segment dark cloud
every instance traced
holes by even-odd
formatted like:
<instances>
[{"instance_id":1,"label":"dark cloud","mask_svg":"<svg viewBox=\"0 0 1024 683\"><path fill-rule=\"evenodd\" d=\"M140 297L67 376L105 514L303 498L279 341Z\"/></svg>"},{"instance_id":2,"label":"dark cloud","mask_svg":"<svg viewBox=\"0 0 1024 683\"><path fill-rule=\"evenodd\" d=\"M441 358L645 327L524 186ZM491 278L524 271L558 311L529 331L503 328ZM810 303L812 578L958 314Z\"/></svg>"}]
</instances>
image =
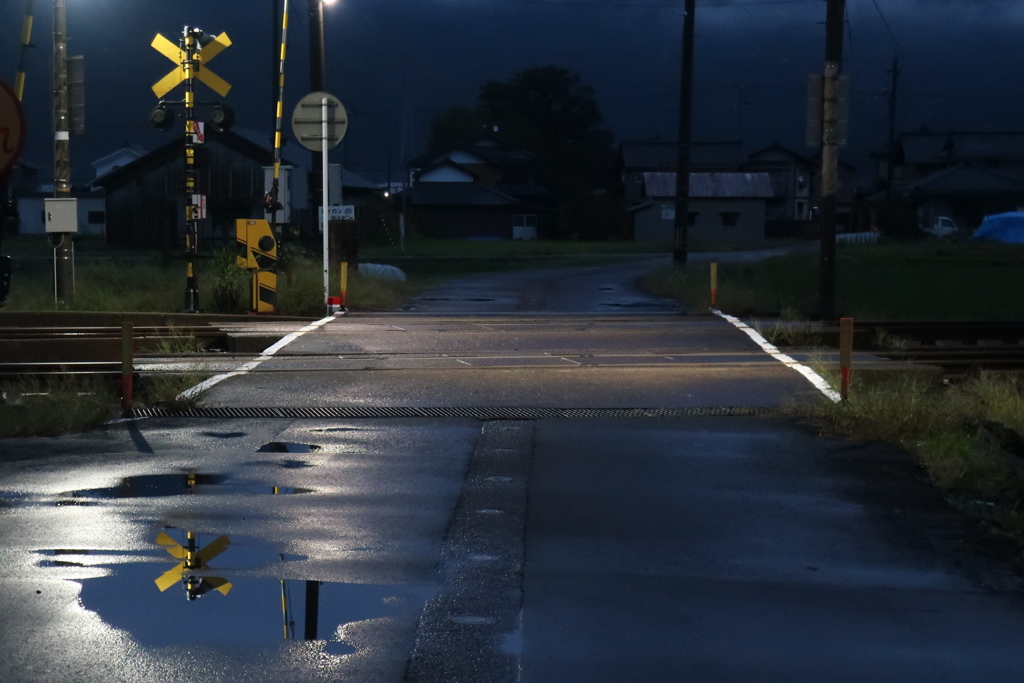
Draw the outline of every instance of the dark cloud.
<instances>
[{"instance_id":1,"label":"dark cloud","mask_svg":"<svg viewBox=\"0 0 1024 683\"><path fill-rule=\"evenodd\" d=\"M554 64L577 71L594 89L609 128L621 139L653 136L674 137L677 118L682 0L341 0L327 9L327 87L352 110L349 138L337 157L382 177L389 164L397 168L401 149L407 157L422 152L431 116L448 106L472 103L481 84L535 66ZM849 0L844 66L855 88L849 154L860 162L866 149L885 142L887 72L894 57L901 59L899 127L1018 129L1024 93L1014 80L1014 65L1024 61L1024 4L1007 0ZM87 136L72 139L72 163L80 176L91 160L128 142L154 147L171 138L149 131L145 116L155 100L148 87L173 66L148 46L156 32L175 38L185 24L229 34L235 43L210 66L235 86L227 99L237 109L239 125L270 137L275 49L271 44L272 1L68 0L71 52L87 56ZM745 139L752 148L776 140L802 150L806 75L822 68L826 3L821 0L701 0L697 3L695 137ZM43 167L49 165L49 3L38 3L26 98L32 132L26 158ZM307 1L291 0L286 113L308 89ZM0 2L0 76L13 81L24 2Z\"/></svg>"}]
</instances>

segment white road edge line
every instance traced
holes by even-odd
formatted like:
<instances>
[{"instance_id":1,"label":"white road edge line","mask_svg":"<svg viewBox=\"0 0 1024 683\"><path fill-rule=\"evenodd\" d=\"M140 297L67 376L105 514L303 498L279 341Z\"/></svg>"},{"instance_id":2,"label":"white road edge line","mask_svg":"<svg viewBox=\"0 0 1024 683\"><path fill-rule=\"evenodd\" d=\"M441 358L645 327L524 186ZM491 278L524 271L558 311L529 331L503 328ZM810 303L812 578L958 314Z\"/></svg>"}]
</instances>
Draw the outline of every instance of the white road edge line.
<instances>
[{"instance_id":1,"label":"white road edge line","mask_svg":"<svg viewBox=\"0 0 1024 683\"><path fill-rule=\"evenodd\" d=\"M825 379L818 374L812 369L780 351L755 330L737 318L716 309L711 309L713 313L727 321L746 334L769 355L802 375L827 398L836 403L841 401L841 395L831 388Z\"/></svg>"},{"instance_id":2,"label":"white road edge line","mask_svg":"<svg viewBox=\"0 0 1024 683\"><path fill-rule=\"evenodd\" d=\"M178 400L190 400L197 397L217 384L229 378L246 374L274 356L278 352L294 341L308 332L315 330L339 317L341 313L328 316L303 327L298 330L287 335L274 344L268 347L256 358L245 363L236 370L211 377L179 394Z\"/></svg>"}]
</instances>

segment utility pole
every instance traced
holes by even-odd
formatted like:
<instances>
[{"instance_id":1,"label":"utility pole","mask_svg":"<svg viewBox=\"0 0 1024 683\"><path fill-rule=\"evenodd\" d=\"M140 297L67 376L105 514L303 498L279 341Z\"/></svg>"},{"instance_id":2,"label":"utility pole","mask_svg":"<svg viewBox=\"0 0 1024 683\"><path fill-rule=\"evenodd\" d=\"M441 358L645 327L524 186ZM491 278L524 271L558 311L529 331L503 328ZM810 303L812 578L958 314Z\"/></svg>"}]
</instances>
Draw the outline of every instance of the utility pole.
<instances>
[{"instance_id":1,"label":"utility pole","mask_svg":"<svg viewBox=\"0 0 1024 683\"><path fill-rule=\"evenodd\" d=\"M837 195L839 187L838 162L838 150L840 142L840 95L839 80L841 69L845 12L845 0L827 0L825 63L822 88L823 96L822 123L822 175L821 196L819 313L824 320L834 319L836 312L836 245Z\"/></svg>"},{"instance_id":2,"label":"utility pole","mask_svg":"<svg viewBox=\"0 0 1024 683\"><path fill-rule=\"evenodd\" d=\"M325 92L325 64L323 0L308 0L309 8L309 30L310 92ZM326 148L322 151L311 151L311 167L309 188L310 196L310 209L313 210L319 203L323 185L326 179L323 175L323 154L326 154ZM326 234L328 227L325 219L322 230ZM316 222L314 221L313 226L315 231Z\"/></svg>"},{"instance_id":3,"label":"utility pole","mask_svg":"<svg viewBox=\"0 0 1024 683\"><path fill-rule=\"evenodd\" d=\"M897 90L899 71L898 58L894 57L890 74L891 82L888 105L889 126L888 137L886 179L886 199L892 199L893 168L895 161L895 138L897 99Z\"/></svg>"},{"instance_id":4,"label":"utility pole","mask_svg":"<svg viewBox=\"0 0 1024 683\"><path fill-rule=\"evenodd\" d=\"M685 265L688 255L689 191L691 144L691 119L692 107L695 10L695 0L685 0L685 11L682 36L683 46L681 70L678 145L674 231L673 262L678 265Z\"/></svg>"},{"instance_id":5,"label":"utility pole","mask_svg":"<svg viewBox=\"0 0 1024 683\"><path fill-rule=\"evenodd\" d=\"M53 23L53 101L54 153L54 199L70 199L71 190L69 146L70 134L69 80L68 71L66 0L55 0ZM51 245L54 249L54 287L55 300L60 304L68 303L73 294L73 251L71 234L66 232L55 232L48 235Z\"/></svg>"}]
</instances>

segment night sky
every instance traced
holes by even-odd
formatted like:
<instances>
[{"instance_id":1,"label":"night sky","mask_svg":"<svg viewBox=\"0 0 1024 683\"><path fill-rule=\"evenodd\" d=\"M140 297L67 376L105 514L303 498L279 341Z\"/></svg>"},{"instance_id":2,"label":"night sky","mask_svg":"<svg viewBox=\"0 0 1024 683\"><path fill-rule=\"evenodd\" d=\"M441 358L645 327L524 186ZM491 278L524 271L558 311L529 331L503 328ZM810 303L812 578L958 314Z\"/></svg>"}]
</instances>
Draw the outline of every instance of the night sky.
<instances>
[{"instance_id":1,"label":"night sky","mask_svg":"<svg viewBox=\"0 0 1024 683\"><path fill-rule=\"evenodd\" d=\"M594 89L607 126L621 140L676 136L683 0L340 0L326 9L327 90L341 99L351 113L348 138L331 156L378 182L425 148L431 117L450 106L473 104L480 85L527 68L552 64L574 70ZM848 0L843 69L851 78L853 101L847 159L866 170L868 150L886 143L889 70L894 56L901 62L897 129L1024 130L1024 39L1024 4L1016 0ZM92 179L90 162L128 143L152 149L170 140L173 133L156 133L146 119L156 100L149 87L174 66L148 45L158 31L175 42L185 24L229 35L234 44L209 65L234 86L225 101L235 108L238 126L269 142L272 129L276 47L271 46L273 3L268 0L67 0L70 53L86 56L86 135L72 138L71 159L76 182ZM803 143L807 75L823 68L825 0L697 0L693 139L745 141L749 152L776 141L809 154ZM23 160L44 169L52 167L50 118L52 3L38 0L25 97L30 133ZM291 0L285 116L309 89L308 0ZM12 84L17 68L24 0L0 0L0 77ZM309 155L292 143L284 153L304 162ZM201 85L201 97L216 97Z\"/></svg>"}]
</instances>

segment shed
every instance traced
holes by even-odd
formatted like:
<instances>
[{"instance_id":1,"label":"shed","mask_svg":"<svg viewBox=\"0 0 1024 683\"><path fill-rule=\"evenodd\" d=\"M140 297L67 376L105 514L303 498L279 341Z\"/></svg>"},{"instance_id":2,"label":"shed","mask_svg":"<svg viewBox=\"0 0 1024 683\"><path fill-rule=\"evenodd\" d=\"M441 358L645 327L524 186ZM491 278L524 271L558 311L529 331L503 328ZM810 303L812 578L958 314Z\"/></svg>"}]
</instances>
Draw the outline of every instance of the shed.
<instances>
[{"instance_id":1,"label":"shed","mask_svg":"<svg viewBox=\"0 0 1024 683\"><path fill-rule=\"evenodd\" d=\"M773 196L772 182L769 173L690 173L689 238L710 241L750 242L765 240L765 202ZM636 241L669 242L673 239L675 222L676 172L649 172L643 174L644 200L630 208L633 218L633 236Z\"/></svg>"}]
</instances>

